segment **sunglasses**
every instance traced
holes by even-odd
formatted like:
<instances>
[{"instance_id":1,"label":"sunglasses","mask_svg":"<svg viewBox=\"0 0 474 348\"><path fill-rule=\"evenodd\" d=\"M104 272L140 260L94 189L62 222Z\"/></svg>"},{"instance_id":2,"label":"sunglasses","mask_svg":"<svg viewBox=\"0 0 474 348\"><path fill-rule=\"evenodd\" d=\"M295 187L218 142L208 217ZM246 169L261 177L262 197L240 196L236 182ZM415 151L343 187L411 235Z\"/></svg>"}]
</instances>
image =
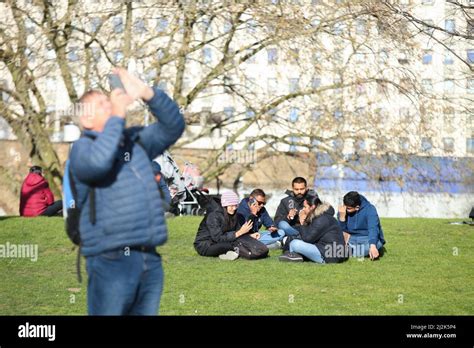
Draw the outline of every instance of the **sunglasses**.
<instances>
[{"instance_id":1,"label":"sunglasses","mask_svg":"<svg viewBox=\"0 0 474 348\"><path fill-rule=\"evenodd\" d=\"M257 203L262 206L265 206L266 202L264 202L256 200Z\"/></svg>"}]
</instances>

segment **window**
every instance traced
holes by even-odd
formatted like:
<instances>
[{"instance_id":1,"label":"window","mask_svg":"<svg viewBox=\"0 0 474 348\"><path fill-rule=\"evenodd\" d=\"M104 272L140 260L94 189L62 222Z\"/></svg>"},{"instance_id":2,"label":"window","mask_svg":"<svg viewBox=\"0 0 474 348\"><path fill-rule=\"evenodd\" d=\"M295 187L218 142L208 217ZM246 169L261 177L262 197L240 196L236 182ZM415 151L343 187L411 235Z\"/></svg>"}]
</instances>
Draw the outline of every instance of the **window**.
<instances>
[{"instance_id":1,"label":"window","mask_svg":"<svg viewBox=\"0 0 474 348\"><path fill-rule=\"evenodd\" d=\"M276 78L268 78L267 81L268 89L268 93L271 94L276 94L277 92L278 83Z\"/></svg>"},{"instance_id":2,"label":"window","mask_svg":"<svg viewBox=\"0 0 474 348\"><path fill-rule=\"evenodd\" d=\"M297 93L299 90L299 78L290 78L289 81L289 93Z\"/></svg>"},{"instance_id":3,"label":"window","mask_svg":"<svg viewBox=\"0 0 474 348\"><path fill-rule=\"evenodd\" d=\"M340 110L338 109L334 111L334 118L337 120L341 120L343 117L343 112Z\"/></svg>"},{"instance_id":4,"label":"window","mask_svg":"<svg viewBox=\"0 0 474 348\"><path fill-rule=\"evenodd\" d=\"M165 32L169 24L168 19L164 18L158 18L157 21L156 31L159 33L161 33Z\"/></svg>"},{"instance_id":5,"label":"window","mask_svg":"<svg viewBox=\"0 0 474 348\"><path fill-rule=\"evenodd\" d=\"M271 64L277 64L278 60L278 51L276 48L272 48L267 50L268 58L268 63Z\"/></svg>"},{"instance_id":6,"label":"window","mask_svg":"<svg viewBox=\"0 0 474 348\"><path fill-rule=\"evenodd\" d=\"M312 80L311 85L313 89L316 89L320 87L321 85L321 78L319 78L313 77Z\"/></svg>"},{"instance_id":7,"label":"window","mask_svg":"<svg viewBox=\"0 0 474 348\"><path fill-rule=\"evenodd\" d=\"M468 49L467 52L467 60L469 64L474 64L474 49Z\"/></svg>"},{"instance_id":8,"label":"window","mask_svg":"<svg viewBox=\"0 0 474 348\"><path fill-rule=\"evenodd\" d=\"M443 138L443 147L445 152L453 152L454 150L454 138L449 137L447 138Z\"/></svg>"},{"instance_id":9,"label":"window","mask_svg":"<svg viewBox=\"0 0 474 348\"><path fill-rule=\"evenodd\" d=\"M383 64L384 64L388 61L389 57L387 50L383 49L379 51L378 58L378 63Z\"/></svg>"},{"instance_id":10,"label":"window","mask_svg":"<svg viewBox=\"0 0 474 348\"><path fill-rule=\"evenodd\" d=\"M122 33L124 30L123 18L121 17L114 17L112 21L113 23L113 29L115 33Z\"/></svg>"},{"instance_id":11,"label":"window","mask_svg":"<svg viewBox=\"0 0 474 348\"><path fill-rule=\"evenodd\" d=\"M233 89L233 84L232 77L228 76L224 76L223 78L224 92L225 93L229 94L233 92L232 87Z\"/></svg>"},{"instance_id":12,"label":"window","mask_svg":"<svg viewBox=\"0 0 474 348\"><path fill-rule=\"evenodd\" d=\"M341 35L343 33L344 27L343 23L339 22L338 22L334 24L333 29L333 34L336 35Z\"/></svg>"},{"instance_id":13,"label":"window","mask_svg":"<svg viewBox=\"0 0 474 348\"><path fill-rule=\"evenodd\" d=\"M407 51L406 50L402 50L404 51L401 51L399 56L398 61L401 64L407 64L409 61L408 56L409 56Z\"/></svg>"},{"instance_id":14,"label":"window","mask_svg":"<svg viewBox=\"0 0 474 348\"><path fill-rule=\"evenodd\" d=\"M100 60L101 56L101 51L100 47L92 47L91 49L92 55L92 57L96 63L97 62Z\"/></svg>"},{"instance_id":15,"label":"window","mask_svg":"<svg viewBox=\"0 0 474 348\"><path fill-rule=\"evenodd\" d=\"M27 34L34 34L35 30L35 25L34 23L30 18L26 18L25 21L25 26Z\"/></svg>"},{"instance_id":16,"label":"window","mask_svg":"<svg viewBox=\"0 0 474 348\"><path fill-rule=\"evenodd\" d=\"M423 55L422 60L423 64L431 64L432 62L432 56L433 52L430 50L425 50Z\"/></svg>"},{"instance_id":17,"label":"window","mask_svg":"<svg viewBox=\"0 0 474 348\"><path fill-rule=\"evenodd\" d=\"M117 50L116 52L115 50L113 57L114 63L118 63L122 61L124 57L124 55L122 51L121 50Z\"/></svg>"},{"instance_id":18,"label":"window","mask_svg":"<svg viewBox=\"0 0 474 348\"><path fill-rule=\"evenodd\" d=\"M338 151L342 151L344 146L344 141L341 139L335 139L337 140L333 140L332 145L333 143L334 150Z\"/></svg>"},{"instance_id":19,"label":"window","mask_svg":"<svg viewBox=\"0 0 474 348\"><path fill-rule=\"evenodd\" d=\"M203 60L205 64L211 64L212 62L212 51L210 47L205 47L203 50Z\"/></svg>"},{"instance_id":20,"label":"window","mask_svg":"<svg viewBox=\"0 0 474 348\"><path fill-rule=\"evenodd\" d=\"M300 140L296 137L292 136L291 138L290 136L290 141L289 152L296 152L296 145L294 144Z\"/></svg>"},{"instance_id":21,"label":"window","mask_svg":"<svg viewBox=\"0 0 474 348\"><path fill-rule=\"evenodd\" d=\"M359 139L354 142L354 148L356 152L364 152L366 149L366 144L365 140Z\"/></svg>"},{"instance_id":22,"label":"window","mask_svg":"<svg viewBox=\"0 0 474 348\"><path fill-rule=\"evenodd\" d=\"M150 84L154 81L157 75L157 73L155 69L151 69L147 71L146 71L144 76L146 81Z\"/></svg>"},{"instance_id":23,"label":"window","mask_svg":"<svg viewBox=\"0 0 474 348\"><path fill-rule=\"evenodd\" d=\"M409 120L410 118L410 109L406 107L401 107L399 110L399 116L401 120Z\"/></svg>"},{"instance_id":24,"label":"window","mask_svg":"<svg viewBox=\"0 0 474 348\"><path fill-rule=\"evenodd\" d=\"M474 94L474 79L472 78L467 80L467 93L472 94Z\"/></svg>"},{"instance_id":25,"label":"window","mask_svg":"<svg viewBox=\"0 0 474 348\"><path fill-rule=\"evenodd\" d=\"M444 59L443 63L446 65L452 65L454 62L454 60L452 52L448 49L446 49L445 52Z\"/></svg>"},{"instance_id":26,"label":"window","mask_svg":"<svg viewBox=\"0 0 474 348\"><path fill-rule=\"evenodd\" d=\"M249 19L247 22L247 24L246 29L248 33L252 34L256 32L257 24L256 20L254 19Z\"/></svg>"},{"instance_id":27,"label":"window","mask_svg":"<svg viewBox=\"0 0 474 348\"><path fill-rule=\"evenodd\" d=\"M313 109L311 112L311 115L312 121L319 121L322 115L322 114L321 110L317 109Z\"/></svg>"},{"instance_id":28,"label":"window","mask_svg":"<svg viewBox=\"0 0 474 348\"><path fill-rule=\"evenodd\" d=\"M445 80L444 81L444 92L448 94L450 94L454 92L454 87L455 87L453 79L447 79Z\"/></svg>"},{"instance_id":29,"label":"window","mask_svg":"<svg viewBox=\"0 0 474 348\"><path fill-rule=\"evenodd\" d=\"M355 61L358 63L364 63L366 58L366 55L363 53L358 52L358 53L355 54Z\"/></svg>"},{"instance_id":30,"label":"window","mask_svg":"<svg viewBox=\"0 0 474 348\"><path fill-rule=\"evenodd\" d=\"M410 146L409 145L409 139L405 137L401 137L400 139L399 137L399 145L400 151L404 152L409 151Z\"/></svg>"},{"instance_id":31,"label":"window","mask_svg":"<svg viewBox=\"0 0 474 348\"><path fill-rule=\"evenodd\" d=\"M466 141L466 152L470 154L474 154L474 138L467 138Z\"/></svg>"},{"instance_id":32,"label":"window","mask_svg":"<svg viewBox=\"0 0 474 348\"><path fill-rule=\"evenodd\" d=\"M336 94L340 94L342 93L342 89L341 87L342 81L340 77L335 77L333 80L334 93Z\"/></svg>"},{"instance_id":33,"label":"window","mask_svg":"<svg viewBox=\"0 0 474 348\"><path fill-rule=\"evenodd\" d=\"M135 20L134 25L134 32L137 33L143 33L147 31L145 24L145 21L141 18L139 18Z\"/></svg>"},{"instance_id":34,"label":"window","mask_svg":"<svg viewBox=\"0 0 474 348\"><path fill-rule=\"evenodd\" d=\"M248 108L246 111L246 115L245 118L247 119L251 119L255 117L255 113L252 109Z\"/></svg>"},{"instance_id":35,"label":"window","mask_svg":"<svg viewBox=\"0 0 474 348\"><path fill-rule=\"evenodd\" d=\"M433 91L433 87L432 80L430 79L423 79L422 82L422 86L424 91L427 92L431 92Z\"/></svg>"},{"instance_id":36,"label":"window","mask_svg":"<svg viewBox=\"0 0 474 348\"><path fill-rule=\"evenodd\" d=\"M163 59L163 58L165 55L165 53L163 49L161 48L157 50L156 53L156 59L159 60Z\"/></svg>"},{"instance_id":37,"label":"window","mask_svg":"<svg viewBox=\"0 0 474 348\"><path fill-rule=\"evenodd\" d=\"M68 53L67 57L69 61L74 62L75 62L79 60L79 56L77 54L77 47L71 47L70 51Z\"/></svg>"},{"instance_id":38,"label":"window","mask_svg":"<svg viewBox=\"0 0 474 348\"><path fill-rule=\"evenodd\" d=\"M272 120L276 120L278 117L277 109L273 108L268 111L268 115Z\"/></svg>"},{"instance_id":39,"label":"window","mask_svg":"<svg viewBox=\"0 0 474 348\"><path fill-rule=\"evenodd\" d=\"M428 34L432 35L434 32L434 27L433 29L434 23L434 21L430 19L429 19L422 21L424 22L424 26L423 31Z\"/></svg>"},{"instance_id":40,"label":"window","mask_svg":"<svg viewBox=\"0 0 474 348\"><path fill-rule=\"evenodd\" d=\"M320 51L314 51L312 57L313 55L313 62L316 64L321 62L322 55Z\"/></svg>"},{"instance_id":41,"label":"window","mask_svg":"<svg viewBox=\"0 0 474 348\"><path fill-rule=\"evenodd\" d=\"M299 109L294 107L290 109L289 117L289 121L294 123L298 121L299 113Z\"/></svg>"},{"instance_id":42,"label":"window","mask_svg":"<svg viewBox=\"0 0 474 348\"><path fill-rule=\"evenodd\" d=\"M231 120L233 118L235 110L234 107L224 107L224 111L225 119L227 120Z\"/></svg>"},{"instance_id":43,"label":"window","mask_svg":"<svg viewBox=\"0 0 474 348\"><path fill-rule=\"evenodd\" d=\"M421 139L421 149L423 152L427 152L431 150L432 148L432 143L431 138L425 137Z\"/></svg>"},{"instance_id":44,"label":"window","mask_svg":"<svg viewBox=\"0 0 474 348\"><path fill-rule=\"evenodd\" d=\"M201 26L201 30L204 34L205 33L212 35L212 28L211 23L209 18L204 18Z\"/></svg>"},{"instance_id":45,"label":"window","mask_svg":"<svg viewBox=\"0 0 474 348\"><path fill-rule=\"evenodd\" d=\"M456 29L455 26L455 20L453 19L448 19L446 20L445 21L445 30L449 33L454 33Z\"/></svg>"},{"instance_id":46,"label":"window","mask_svg":"<svg viewBox=\"0 0 474 348\"><path fill-rule=\"evenodd\" d=\"M227 19L224 23L224 33L227 33L231 31L232 27L232 22L228 20Z\"/></svg>"},{"instance_id":47,"label":"window","mask_svg":"<svg viewBox=\"0 0 474 348\"><path fill-rule=\"evenodd\" d=\"M361 35L362 35L366 34L366 21L364 20L357 20L356 25L356 34Z\"/></svg>"},{"instance_id":48,"label":"window","mask_svg":"<svg viewBox=\"0 0 474 348\"><path fill-rule=\"evenodd\" d=\"M91 27L91 31L94 33L96 33L99 29L102 23L102 21L100 17L94 17L92 18L90 23Z\"/></svg>"}]
</instances>

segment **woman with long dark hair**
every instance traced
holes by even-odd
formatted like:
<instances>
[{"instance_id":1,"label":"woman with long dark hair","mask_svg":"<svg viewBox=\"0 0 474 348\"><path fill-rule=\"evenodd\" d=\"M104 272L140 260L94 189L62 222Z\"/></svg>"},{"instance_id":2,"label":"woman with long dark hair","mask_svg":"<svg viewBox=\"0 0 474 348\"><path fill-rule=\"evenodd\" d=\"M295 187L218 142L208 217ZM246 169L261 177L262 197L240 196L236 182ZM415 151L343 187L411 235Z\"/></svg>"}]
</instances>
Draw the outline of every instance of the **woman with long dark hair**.
<instances>
[{"instance_id":1,"label":"woman with long dark hair","mask_svg":"<svg viewBox=\"0 0 474 348\"><path fill-rule=\"evenodd\" d=\"M301 225L293 228L288 234L298 232L297 236L286 242L289 250L279 257L281 261L295 261L300 262L306 259L320 264L327 263L336 263L344 261L348 255L346 246L344 241L343 232L334 216L335 212L334 208L327 202L323 202L317 197L312 197L304 201L304 207L299 216Z\"/></svg>"},{"instance_id":2,"label":"woman with long dark hair","mask_svg":"<svg viewBox=\"0 0 474 348\"><path fill-rule=\"evenodd\" d=\"M222 194L220 202L212 199L208 205L206 214L200 225L195 239L194 246L199 255L204 256L219 257L226 260L233 260L239 257L239 249L236 243L237 239L251 231L252 227L252 222L248 221L239 227L236 211L239 203L239 197L233 192L229 191ZM257 240L259 236L257 232L249 235Z\"/></svg>"}]
</instances>

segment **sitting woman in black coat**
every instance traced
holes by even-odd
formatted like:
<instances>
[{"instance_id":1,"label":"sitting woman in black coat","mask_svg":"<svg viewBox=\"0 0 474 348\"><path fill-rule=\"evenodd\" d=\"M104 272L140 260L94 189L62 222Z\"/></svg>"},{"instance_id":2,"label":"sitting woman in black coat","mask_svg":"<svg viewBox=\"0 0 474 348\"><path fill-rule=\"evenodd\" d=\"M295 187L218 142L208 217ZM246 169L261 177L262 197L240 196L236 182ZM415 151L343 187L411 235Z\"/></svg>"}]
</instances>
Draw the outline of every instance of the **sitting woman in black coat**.
<instances>
[{"instance_id":1,"label":"sitting woman in black coat","mask_svg":"<svg viewBox=\"0 0 474 348\"><path fill-rule=\"evenodd\" d=\"M301 225L294 228L299 232L298 236L287 242L290 250L280 257L280 261L303 261L304 258L317 263L336 263L344 261L348 255L346 246L344 241L343 232L334 216L335 210L329 203L323 202L317 197L312 197L309 202L305 200L304 208L299 215Z\"/></svg>"},{"instance_id":2,"label":"sitting woman in black coat","mask_svg":"<svg viewBox=\"0 0 474 348\"><path fill-rule=\"evenodd\" d=\"M238 196L233 192L224 192L221 197L220 203L215 200L211 200L207 207L207 212L199 227L194 243L194 247L200 256L212 256L227 260L233 260L239 257L239 246L238 239L250 232L252 228L252 224L249 220L241 226L239 226L236 212L239 202ZM259 237L258 233L254 233L249 235L255 239Z\"/></svg>"}]
</instances>

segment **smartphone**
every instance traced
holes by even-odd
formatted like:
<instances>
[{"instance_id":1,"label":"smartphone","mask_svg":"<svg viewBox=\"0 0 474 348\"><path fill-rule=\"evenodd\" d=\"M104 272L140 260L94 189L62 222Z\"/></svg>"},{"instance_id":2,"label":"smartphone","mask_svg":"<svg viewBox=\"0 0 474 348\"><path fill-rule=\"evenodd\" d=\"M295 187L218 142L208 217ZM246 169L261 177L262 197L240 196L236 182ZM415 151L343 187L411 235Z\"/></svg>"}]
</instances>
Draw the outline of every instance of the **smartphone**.
<instances>
[{"instance_id":1,"label":"smartphone","mask_svg":"<svg viewBox=\"0 0 474 348\"><path fill-rule=\"evenodd\" d=\"M115 74L109 74L108 77L110 87L111 91L118 88L119 89L123 89L125 92L125 89L121 80L120 79L119 75Z\"/></svg>"},{"instance_id":2,"label":"smartphone","mask_svg":"<svg viewBox=\"0 0 474 348\"><path fill-rule=\"evenodd\" d=\"M256 203L256 199L254 198L250 198L249 200L249 204L252 205Z\"/></svg>"}]
</instances>

